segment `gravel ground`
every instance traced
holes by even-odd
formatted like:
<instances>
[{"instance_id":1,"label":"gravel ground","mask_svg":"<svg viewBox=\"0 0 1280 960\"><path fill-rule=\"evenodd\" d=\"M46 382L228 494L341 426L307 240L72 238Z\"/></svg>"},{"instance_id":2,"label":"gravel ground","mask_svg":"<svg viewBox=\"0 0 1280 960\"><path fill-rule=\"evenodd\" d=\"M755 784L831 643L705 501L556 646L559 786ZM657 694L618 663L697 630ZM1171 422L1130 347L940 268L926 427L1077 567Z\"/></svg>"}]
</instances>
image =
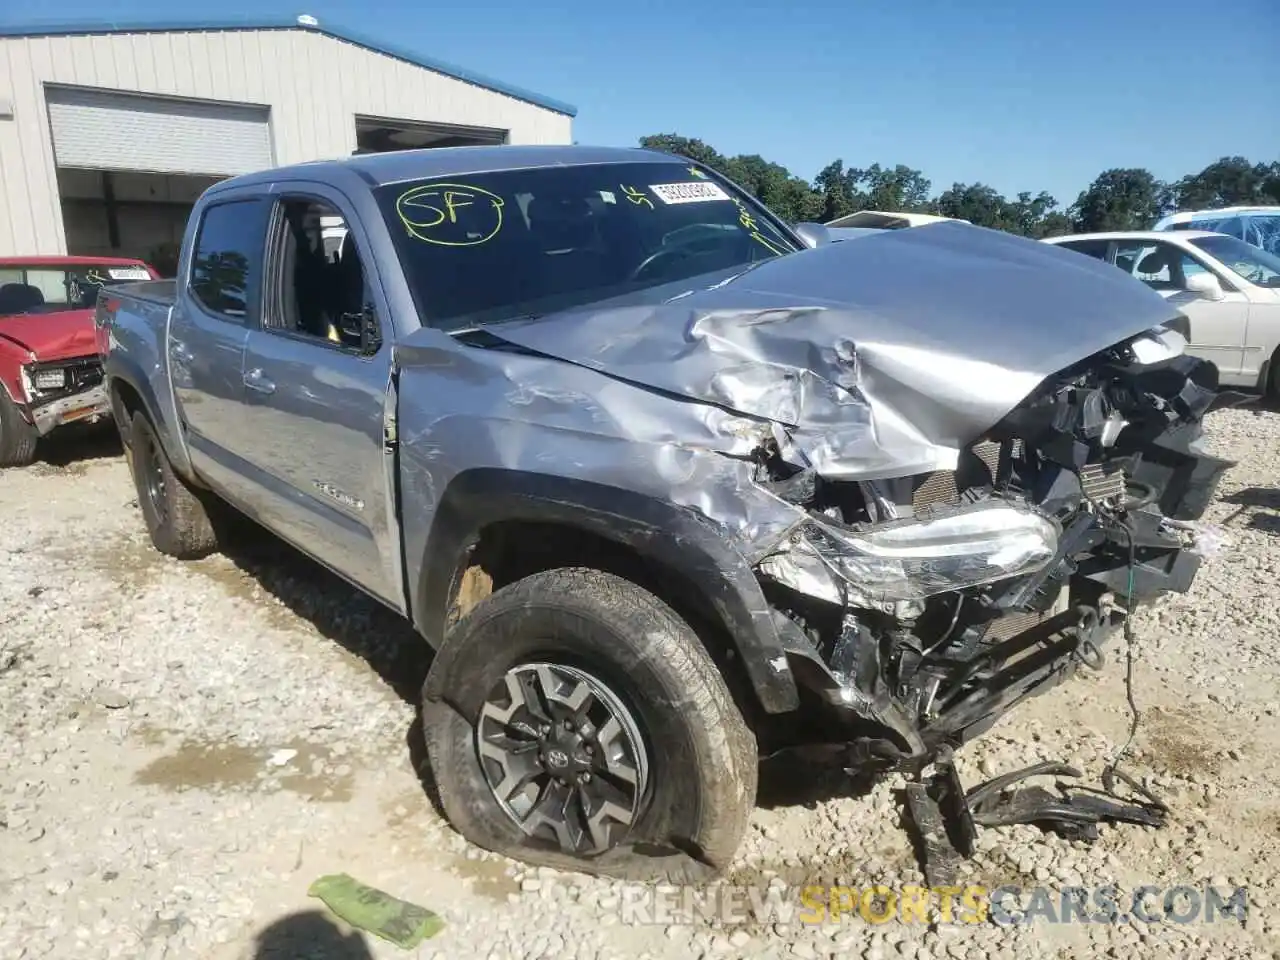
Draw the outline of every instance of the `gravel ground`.
<instances>
[{"instance_id":1,"label":"gravel ground","mask_svg":"<svg viewBox=\"0 0 1280 960\"><path fill-rule=\"evenodd\" d=\"M1136 627L1136 692L1143 720L1127 765L1172 804L1168 828L1105 827L1095 845L1067 842L1028 826L985 830L968 881L988 885L1160 887L1191 886L1248 887L1248 919L1183 923L868 923L858 917L810 925L776 914L713 921L630 912L635 887L522 866L468 847L444 824L421 785L413 700L427 665L419 643L397 619L282 545L264 537L227 555L185 565L157 555L145 537L126 468L109 435L71 435L31 469L0 472L0 723L0 957L258 958L832 956L895 957L1261 957L1280 956L1280 760L1280 672L1274 652L1280 617L1280 414L1238 409L1210 414L1211 447L1237 461L1208 517L1228 535L1227 548L1206 563L1192 591L1142 615ZM793 760L765 764L757 813L730 882L800 907L789 883L918 884L923 882L899 818L898 779L853 791L822 777L797 777ZM1041 759L1070 759L1095 778L1128 732L1123 649L1112 648L1107 667L1022 706L959 757L965 782ZM306 891L315 877L342 871L441 913L448 926L411 954L335 922Z\"/></svg>"}]
</instances>

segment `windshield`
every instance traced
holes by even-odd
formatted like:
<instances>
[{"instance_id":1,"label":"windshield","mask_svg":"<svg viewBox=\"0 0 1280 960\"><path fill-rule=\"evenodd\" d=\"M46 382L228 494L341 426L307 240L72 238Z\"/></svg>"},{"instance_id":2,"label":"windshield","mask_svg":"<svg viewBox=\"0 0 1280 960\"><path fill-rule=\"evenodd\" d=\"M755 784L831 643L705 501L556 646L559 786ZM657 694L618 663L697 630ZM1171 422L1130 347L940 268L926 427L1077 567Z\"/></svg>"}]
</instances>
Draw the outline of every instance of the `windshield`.
<instances>
[{"instance_id":1,"label":"windshield","mask_svg":"<svg viewBox=\"0 0 1280 960\"><path fill-rule=\"evenodd\" d=\"M393 184L374 192L390 228L424 322L453 331L471 325L545 313L719 271L748 266L799 249L782 227L755 201L686 162L617 163L511 170Z\"/></svg>"},{"instance_id":2,"label":"windshield","mask_svg":"<svg viewBox=\"0 0 1280 960\"><path fill-rule=\"evenodd\" d=\"M95 306L99 289L113 284L152 280L152 275L141 265L101 264L89 263L61 266L0 264L0 315L49 313L75 309L90 309Z\"/></svg>"},{"instance_id":3,"label":"windshield","mask_svg":"<svg viewBox=\"0 0 1280 960\"><path fill-rule=\"evenodd\" d=\"M1209 236L1190 239L1190 243L1219 260L1234 273L1255 285L1274 288L1280 286L1280 257L1243 241L1228 236Z\"/></svg>"}]
</instances>

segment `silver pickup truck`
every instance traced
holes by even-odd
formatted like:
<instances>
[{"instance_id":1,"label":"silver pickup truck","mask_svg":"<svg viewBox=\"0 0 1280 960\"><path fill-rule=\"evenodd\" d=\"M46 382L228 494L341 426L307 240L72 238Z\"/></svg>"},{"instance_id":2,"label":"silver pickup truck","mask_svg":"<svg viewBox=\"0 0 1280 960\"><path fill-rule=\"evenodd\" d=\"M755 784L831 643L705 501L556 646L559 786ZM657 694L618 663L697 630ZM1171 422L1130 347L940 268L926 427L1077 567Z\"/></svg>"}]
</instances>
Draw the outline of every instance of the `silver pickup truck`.
<instances>
[{"instance_id":1,"label":"silver pickup truck","mask_svg":"<svg viewBox=\"0 0 1280 960\"><path fill-rule=\"evenodd\" d=\"M1200 561L1194 525L1228 464L1200 452L1200 422L1217 389L1213 365L1185 355L1166 300L1112 267L1055 247L959 223L934 224L857 243L829 243L818 225L789 226L717 172L668 154L626 149L503 146L402 152L291 166L222 181L202 195L189 219L177 279L114 289L96 314L108 388L154 546L181 559L216 550L226 506L246 515L411 620L434 654L422 697L426 751L447 817L475 844L532 862L623 876L670 876L722 869L733 856L754 804L759 756L802 745L858 769L912 769L982 733L1014 704L1099 661L1098 649L1137 604L1190 585ZM336 217L347 232L326 245Z\"/></svg>"}]
</instances>

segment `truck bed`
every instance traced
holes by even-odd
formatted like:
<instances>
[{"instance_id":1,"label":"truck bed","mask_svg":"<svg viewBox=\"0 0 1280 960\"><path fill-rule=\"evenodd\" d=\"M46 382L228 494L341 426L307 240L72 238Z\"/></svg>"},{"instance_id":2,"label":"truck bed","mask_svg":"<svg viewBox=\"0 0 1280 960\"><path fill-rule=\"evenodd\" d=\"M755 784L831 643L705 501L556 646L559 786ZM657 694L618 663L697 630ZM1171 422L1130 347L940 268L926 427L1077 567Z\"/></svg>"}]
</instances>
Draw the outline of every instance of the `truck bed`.
<instances>
[{"instance_id":1,"label":"truck bed","mask_svg":"<svg viewBox=\"0 0 1280 960\"><path fill-rule=\"evenodd\" d=\"M140 281L111 286L104 294L113 297L126 297L141 300L166 306L172 306L176 301L176 279L165 279L164 280Z\"/></svg>"}]
</instances>

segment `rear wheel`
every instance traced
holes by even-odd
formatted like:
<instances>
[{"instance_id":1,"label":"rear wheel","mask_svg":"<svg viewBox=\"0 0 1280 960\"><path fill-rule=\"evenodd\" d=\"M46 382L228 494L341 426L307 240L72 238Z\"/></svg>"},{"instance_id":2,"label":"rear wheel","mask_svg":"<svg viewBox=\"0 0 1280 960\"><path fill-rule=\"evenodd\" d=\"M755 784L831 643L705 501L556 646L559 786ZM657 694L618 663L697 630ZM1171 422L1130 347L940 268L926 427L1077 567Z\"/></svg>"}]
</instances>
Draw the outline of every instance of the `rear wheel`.
<instances>
[{"instance_id":1,"label":"rear wheel","mask_svg":"<svg viewBox=\"0 0 1280 960\"><path fill-rule=\"evenodd\" d=\"M426 687L443 690L440 700L424 695L423 724L429 763L444 811L455 828L476 845L531 863L631 879L697 879L717 873L732 860L754 805L757 777L756 743L715 666L691 628L657 597L628 581L592 569L559 569L535 574L491 594L451 631L432 664Z\"/></svg>"},{"instance_id":2,"label":"rear wheel","mask_svg":"<svg viewBox=\"0 0 1280 960\"><path fill-rule=\"evenodd\" d=\"M34 461L38 435L34 426L26 421L18 407L13 403L4 389L0 389L0 467L15 467L28 465Z\"/></svg>"},{"instance_id":3,"label":"rear wheel","mask_svg":"<svg viewBox=\"0 0 1280 960\"><path fill-rule=\"evenodd\" d=\"M147 417L138 411L132 418L128 451L140 509L153 543L162 553L181 559L196 559L207 555L217 548L217 540L208 509L198 494L175 472Z\"/></svg>"},{"instance_id":4,"label":"rear wheel","mask_svg":"<svg viewBox=\"0 0 1280 960\"><path fill-rule=\"evenodd\" d=\"M1268 368L1267 382L1265 386L1264 397L1267 402L1280 406L1280 348L1277 348L1276 352L1271 359Z\"/></svg>"}]
</instances>

